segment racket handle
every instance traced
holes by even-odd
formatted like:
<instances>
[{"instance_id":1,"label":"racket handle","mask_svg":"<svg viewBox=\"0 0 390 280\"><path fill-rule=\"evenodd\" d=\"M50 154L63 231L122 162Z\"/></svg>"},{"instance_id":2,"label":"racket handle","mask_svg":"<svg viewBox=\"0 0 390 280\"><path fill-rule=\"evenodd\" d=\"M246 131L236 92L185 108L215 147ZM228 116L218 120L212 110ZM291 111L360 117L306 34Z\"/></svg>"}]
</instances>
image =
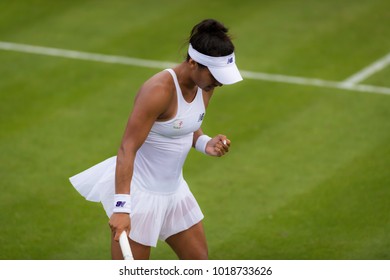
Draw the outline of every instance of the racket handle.
<instances>
[{"instance_id":1,"label":"racket handle","mask_svg":"<svg viewBox=\"0 0 390 280\"><path fill-rule=\"evenodd\" d=\"M126 231L123 231L120 236L119 241L120 246L123 256L124 260L134 260L131 250L129 242Z\"/></svg>"}]
</instances>

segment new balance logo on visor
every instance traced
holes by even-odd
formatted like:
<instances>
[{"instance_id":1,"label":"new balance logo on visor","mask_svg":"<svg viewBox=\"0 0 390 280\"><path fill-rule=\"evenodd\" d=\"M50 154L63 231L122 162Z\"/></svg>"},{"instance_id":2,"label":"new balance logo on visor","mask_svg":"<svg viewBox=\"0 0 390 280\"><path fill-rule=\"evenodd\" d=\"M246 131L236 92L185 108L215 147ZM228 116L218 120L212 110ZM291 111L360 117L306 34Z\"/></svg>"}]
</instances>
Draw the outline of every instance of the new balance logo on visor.
<instances>
[{"instance_id":1,"label":"new balance logo on visor","mask_svg":"<svg viewBox=\"0 0 390 280\"><path fill-rule=\"evenodd\" d=\"M227 64L229 64L234 62L233 57L229 57L231 58L228 58Z\"/></svg>"},{"instance_id":2,"label":"new balance logo on visor","mask_svg":"<svg viewBox=\"0 0 390 280\"><path fill-rule=\"evenodd\" d=\"M127 203L124 201L117 201L116 206L117 207L125 207L123 206Z\"/></svg>"}]
</instances>

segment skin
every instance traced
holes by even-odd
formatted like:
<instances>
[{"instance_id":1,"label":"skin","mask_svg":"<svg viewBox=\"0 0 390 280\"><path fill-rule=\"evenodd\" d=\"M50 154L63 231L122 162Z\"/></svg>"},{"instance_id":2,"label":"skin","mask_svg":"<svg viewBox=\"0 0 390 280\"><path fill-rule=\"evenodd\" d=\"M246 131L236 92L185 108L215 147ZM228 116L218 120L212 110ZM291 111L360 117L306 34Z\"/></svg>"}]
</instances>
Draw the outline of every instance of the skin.
<instances>
[{"instance_id":1,"label":"skin","mask_svg":"<svg viewBox=\"0 0 390 280\"><path fill-rule=\"evenodd\" d=\"M116 183L115 190L117 194L129 194L135 156L137 151L145 141L155 121L164 121L172 119L175 115L177 110L177 99L175 86L171 76L167 71L162 71L146 81L137 94L132 112L129 118L117 156L116 172L115 179ZM183 62L173 69L177 76L184 99L188 102L194 101L198 87L202 89L206 109L215 88L223 85L214 79L207 67L199 66L193 59ZM186 230L169 237L166 241L180 259L208 259L208 253L207 244L202 222L201 222ZM125 213L114 213L111 217L109 223L112 238L111 249L113 259L123 259L119 244L119 237L122 231L130 232L131 224L129 215ZM229 151L230 143L226 136L220 134L211 139L207 144L206 151L208 155L220 157ZM129 239L132 252L135 259L149 259L151 248ZM199 136L203 135L202 129L194 131L193 142L193 148ZM222 142L226 140L226 145Z\"/></svg>"}]
</instances>

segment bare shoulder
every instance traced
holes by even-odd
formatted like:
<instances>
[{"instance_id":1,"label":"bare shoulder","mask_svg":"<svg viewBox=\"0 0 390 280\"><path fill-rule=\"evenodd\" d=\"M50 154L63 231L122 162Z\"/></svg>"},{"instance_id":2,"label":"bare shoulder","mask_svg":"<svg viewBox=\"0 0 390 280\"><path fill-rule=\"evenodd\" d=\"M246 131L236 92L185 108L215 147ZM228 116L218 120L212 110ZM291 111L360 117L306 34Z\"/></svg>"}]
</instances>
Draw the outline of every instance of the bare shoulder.
<instances>
[{"instance_id":1,"label":"bare shoulder","mask_svg":"<svg viewBox=\"0 0 390 280\"><path fill-rule=\"evenodd\" d=\"M163 71L156 74L147 80L141 87L137 94L136 100L145 97L149 98L158 99L161 101L167 98L169 99L172 95L174 89L172 81L170 75L167 71Z\"/></svg>"},{"instance_id":2,"label":"bare shoulder","mask_svg":"<svg viewBox=\"0 0 390 280\"><path fill-rule=\"evenodd\" d=\"M135 106L139 106L157 110L160 113L164 112L169 105L172 101L174 90L174 85L169 72L165 71L161 71L150 78L142 85L136 96L135 101Z\"/></svg>"}]
</instances>

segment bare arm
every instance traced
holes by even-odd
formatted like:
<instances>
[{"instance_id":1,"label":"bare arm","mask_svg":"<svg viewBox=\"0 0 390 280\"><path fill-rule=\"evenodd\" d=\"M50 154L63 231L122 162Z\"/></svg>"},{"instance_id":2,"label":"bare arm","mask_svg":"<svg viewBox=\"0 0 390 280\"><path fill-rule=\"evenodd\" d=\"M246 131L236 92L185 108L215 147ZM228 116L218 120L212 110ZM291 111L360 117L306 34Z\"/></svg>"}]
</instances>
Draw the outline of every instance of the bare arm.
<instances>
[{"instance_id":1,"label":"bare arm","mask_svg":"<svg viewBox=\"0 0 390 280\"><path fill-rule=\"evenodd\" d=\"M134 162L136 153L147 137L153 124L161 114L165 112L171 100L171 93L164 84L152 81L148 82L140 89L135 101L133 110L129 118L117 156L117 161L115 177L115 194L131 194L130 188L133 172ZM110 219L110 227L115 234L114 239L118 242L120 234L124 230L130 232L130 221L128 213L114 213Z\"/></svg>"}]
</instances>

